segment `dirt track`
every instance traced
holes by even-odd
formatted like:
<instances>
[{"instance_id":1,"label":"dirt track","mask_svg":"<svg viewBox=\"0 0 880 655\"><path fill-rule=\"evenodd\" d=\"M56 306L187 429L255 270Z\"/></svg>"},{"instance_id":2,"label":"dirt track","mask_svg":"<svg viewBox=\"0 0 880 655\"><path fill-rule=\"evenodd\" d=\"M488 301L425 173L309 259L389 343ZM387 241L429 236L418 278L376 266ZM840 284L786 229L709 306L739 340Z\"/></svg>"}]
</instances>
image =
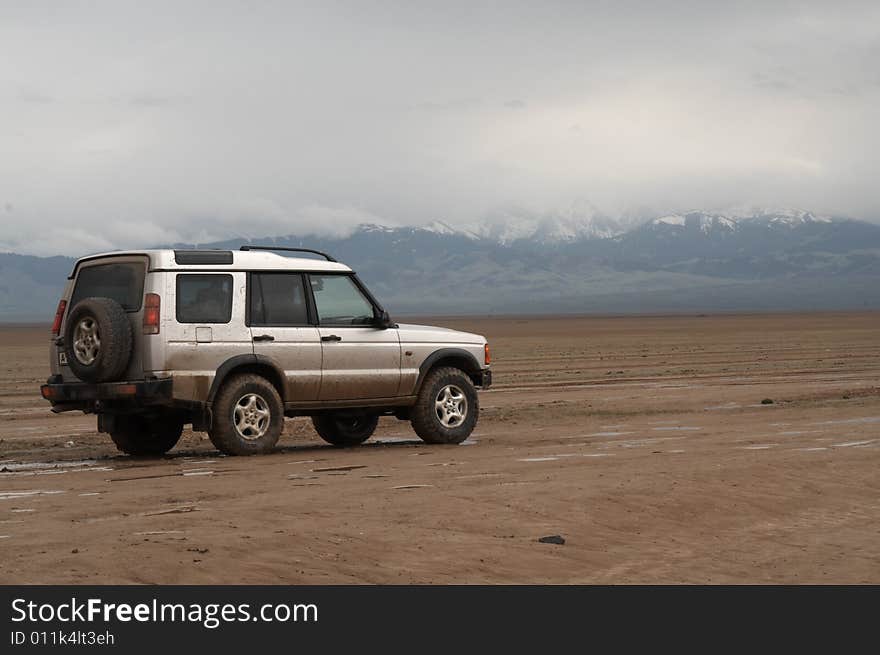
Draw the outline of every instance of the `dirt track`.
<instances>
[{"instance_id":1,"label":"dirt track","mask_svg":"<svg viewBox=\"0 0 880 655\"><path fill-rule=\"evenodd\" d=\"M459 447L425 446L415 439L407 423L384 419L374 440L359 449L338 450L322 445L305 419L289 420L277 454L250 458L221 458L205 437L188 433L167 459L139 460L118 456L108 438L94 432L94 417L50 414L36 387L46 376L46 330L0 327L0 583L392 583L873 582L880 581L880 314L831 315L634 318L436 320L442 324L487 334L494 348L496 388L481 395L482 417L472 440ZM539 536L562 534L565 545L537 543Z\"/></svg>"}]
</instances>

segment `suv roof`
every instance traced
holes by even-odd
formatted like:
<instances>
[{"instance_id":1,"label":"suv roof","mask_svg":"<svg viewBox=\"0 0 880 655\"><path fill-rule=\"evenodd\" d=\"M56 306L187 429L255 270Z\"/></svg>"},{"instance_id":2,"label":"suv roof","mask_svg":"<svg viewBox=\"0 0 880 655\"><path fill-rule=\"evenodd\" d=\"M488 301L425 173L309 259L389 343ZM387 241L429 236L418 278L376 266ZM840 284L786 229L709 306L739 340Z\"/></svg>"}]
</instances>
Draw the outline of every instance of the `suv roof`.
<instances>
[{"instance_id":1,"label":"suv roof","mask_svg":"<svg viewBox=\"0 0 880 655\"><path fill-rule=\"evenodd\" d=\"M352 268L340 263L302 257L290 257L263 250L253 250L243 251L237 250L156 249L152 250L136 250L116 251L91 255L81 258L75 263L71 278L75 275L76 271L80 264L92 260L128 256L145 256L149 258L149 272L168 270L278 270L295 270L325 272L351 272ZM205 263L178 263L178 257L181 252L194 257L186 257L187 261L197 261L199 255L205 257Z\"/></svg>"}]
</instances>

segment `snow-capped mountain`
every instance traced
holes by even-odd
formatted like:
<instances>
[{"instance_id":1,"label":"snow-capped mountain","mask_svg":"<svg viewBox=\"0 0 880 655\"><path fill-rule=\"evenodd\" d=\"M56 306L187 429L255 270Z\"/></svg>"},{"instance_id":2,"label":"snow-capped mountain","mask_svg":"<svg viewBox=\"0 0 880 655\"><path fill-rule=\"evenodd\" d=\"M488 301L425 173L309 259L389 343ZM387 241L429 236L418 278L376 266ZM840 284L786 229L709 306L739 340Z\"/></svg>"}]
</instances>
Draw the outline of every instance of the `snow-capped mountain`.
<instances>
[{"instance_id":1,"label":"snow-capped mountain","mask_svg":"<svg viewBox=\"0 0 880 655\"><path fill-rule=\"evenodd\" d=\"M736 209L724 211L693 210L663 214L650 218L635 219L613 218L588 205L581 204L566 210L538 213L521 210L508 210L492 213L479 222L458 226L439 220L417 227L400 227L366 224L358 226L357 231L375 233L413 230L450 237L462 237L474 240L486 240L505 246L526 243L546 245L575 243L579 241L619 237L639 227L656 231L685 232L697 231L705 235L722 235L737 232L744 223L788 229L806 224L825 223L841 220L799 209Z\"/></svg>"},{"instance_id":2,"label":"snow-capped mountain","mask_svg":"<svg viewBox=\"0 0 880 655\"><path fill-rule=\"evenodd\" d=\"M690 212L682 214L669 214L652 219L645 225L655 229L669 227L684 229L695 229L705 234L714 233L725 233L735 232L738 228L737 221L729 217L722 215L709 214L701 212Z\"/></svg>"},{"instance_id":3,"label":"snow-capped mountain","mask_svg":"<svg viewBox=\"0 0 880 655\"><path fill-rule=\"evenodd\" d=\"M393 313L477 313L663 311L696 311L752 309L829 309L880 308L880 224L828 217L801 210L758 209L719 211L695 210L642 216L637 222L618 221L581 207L568 212L532 213L514 210L489 217L486 221L465 227L438 220L422 226L361 225L346 236L289 235L198 244L198 247L236 249L245 242L320 249L353 267ZM48 320L74 261L70 257L43 258L0 253L0 320ZM174 244L185 249L194 244Z\"/></svg>"},{"instance_id":4,"label":"snow-capped mountain","mask_svg":"<svg viewBox=\"0 0 880 655\"><path fill-rule=\"evenodd\" d=\"M623 233L626 229L621 221L606 215L587 203L580 203L563 210L539 213L530 212L522 210L510 210L494 213L478 223L465 227L464 231L482 238L490 239L504 245L508 245L518 241L528 241L546 244L571 242L586 239L599 239L612 237Z\"/></svg>"},{"instance_id":5,"label":"snow-capped mountain","mask_svg":"<svg viewBox=\"0 0 880 655\"><path fill-rule=\"evenodd\" d=\"M738 231L743 224L771 226L778 228L791 228L808 224L824 224L844 220L797 209L754 209L750 210L709 211L697 210L667 214L649 220L645 225L655 228L671 227L675 228L697 230L705 234L714 233L730 233Z\"/></svg>"}]
</instances>

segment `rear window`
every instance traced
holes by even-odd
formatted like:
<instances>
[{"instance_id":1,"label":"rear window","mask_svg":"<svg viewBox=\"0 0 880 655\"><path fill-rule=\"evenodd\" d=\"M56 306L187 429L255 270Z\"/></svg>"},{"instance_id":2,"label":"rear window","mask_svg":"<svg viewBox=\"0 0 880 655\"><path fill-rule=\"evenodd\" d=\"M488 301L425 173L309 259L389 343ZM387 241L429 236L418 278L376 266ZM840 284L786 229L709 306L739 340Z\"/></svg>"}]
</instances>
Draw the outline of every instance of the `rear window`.
<instances>
[{"instance_id":1,"label":"rear window","mask_svg":"<svg viewBox=\"0 0 880 655\"><path fill-rule=\"evenodd\" d=\"M117 302L127 311L131 312L140 310L142 302L145 271L145 264L136 262L101 264L81 267L78 274L75 288L71 298L70 304L71 308L84 298L99 297L111 298Z\"/></svg>"},{"instance_id":2,"label":"rear window","mask_svg":"<svg viewBox=\"0 0 880 655\"><path fill-rule=\"evenodd\" d=\"M176 308L177 322L182 323L227 323L231 320L233 279L231 275L225 274L178 274L177 279Z\"/></svg>"}]
</instances>

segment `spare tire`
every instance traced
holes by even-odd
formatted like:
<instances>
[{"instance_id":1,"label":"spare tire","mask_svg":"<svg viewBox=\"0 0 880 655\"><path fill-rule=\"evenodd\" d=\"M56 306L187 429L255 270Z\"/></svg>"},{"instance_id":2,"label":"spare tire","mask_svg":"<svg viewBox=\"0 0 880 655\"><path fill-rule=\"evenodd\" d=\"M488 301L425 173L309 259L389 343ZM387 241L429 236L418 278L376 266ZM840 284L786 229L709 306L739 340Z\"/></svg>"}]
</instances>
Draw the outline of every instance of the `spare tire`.
<instances>
[{"instance_id":1,"label":"spare tire","mask_svg":"<svg viewBox=\"0 0 880 655\"><path fill-rule=\"evenodd\" d=\"M85 298L75 305L68 314L64 335L64 346L68 364L75 375L83 381L96 383L115 381L121 378L127 368L132 352L132 328L127 314L120 304L113 299L100 297Z\"/></svg>"}]
</instances>

